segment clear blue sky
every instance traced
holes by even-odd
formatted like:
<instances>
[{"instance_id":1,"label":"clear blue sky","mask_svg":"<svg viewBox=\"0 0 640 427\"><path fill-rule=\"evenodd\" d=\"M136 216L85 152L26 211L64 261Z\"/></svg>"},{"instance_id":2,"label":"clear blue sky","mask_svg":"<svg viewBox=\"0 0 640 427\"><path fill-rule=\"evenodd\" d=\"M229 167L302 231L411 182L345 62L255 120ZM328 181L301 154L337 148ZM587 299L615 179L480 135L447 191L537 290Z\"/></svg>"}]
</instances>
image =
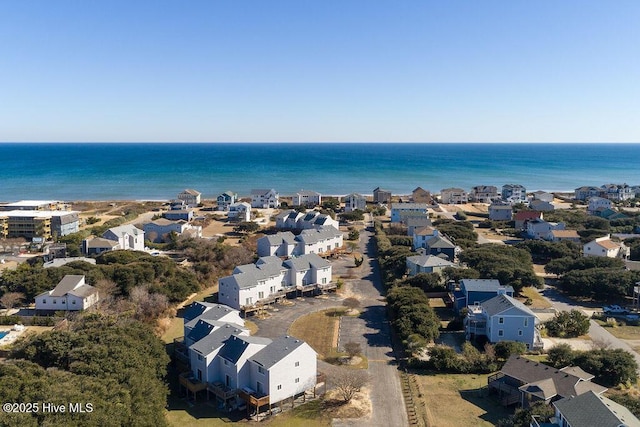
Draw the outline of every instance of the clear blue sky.
<instances>
[{"instance_id":1,"label":"clear blue sky","mask_svg":"<svg viewBox=\"0 0 640 427\"><path fill-rule=\"evenodd\" d=\"M590 142L595 141L640 142L640 0L501 0L401 0L378 1L344 0L208 0L204 1L80 0L0 0L0 141L403 141Z\"/></svg>"}]
</instances>

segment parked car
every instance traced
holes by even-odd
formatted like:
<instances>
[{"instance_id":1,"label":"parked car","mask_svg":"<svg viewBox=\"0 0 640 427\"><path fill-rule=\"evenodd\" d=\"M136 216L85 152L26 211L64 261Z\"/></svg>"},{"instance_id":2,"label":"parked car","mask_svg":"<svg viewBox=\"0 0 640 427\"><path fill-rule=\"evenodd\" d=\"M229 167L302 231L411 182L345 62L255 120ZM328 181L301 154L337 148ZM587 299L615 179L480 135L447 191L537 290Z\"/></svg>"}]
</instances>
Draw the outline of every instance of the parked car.
<instances>
[{"instance_id":1,"label":"parked car","mask_svg":"<svg viewBox=\"0 0 640 427\"><path fill-rule=\"evenodd\" d=\"M620 315L628 313L628 310L618 305L611 305L603 307L603 310L605 314L616 314Z\"/></svg>"}]
</instances>

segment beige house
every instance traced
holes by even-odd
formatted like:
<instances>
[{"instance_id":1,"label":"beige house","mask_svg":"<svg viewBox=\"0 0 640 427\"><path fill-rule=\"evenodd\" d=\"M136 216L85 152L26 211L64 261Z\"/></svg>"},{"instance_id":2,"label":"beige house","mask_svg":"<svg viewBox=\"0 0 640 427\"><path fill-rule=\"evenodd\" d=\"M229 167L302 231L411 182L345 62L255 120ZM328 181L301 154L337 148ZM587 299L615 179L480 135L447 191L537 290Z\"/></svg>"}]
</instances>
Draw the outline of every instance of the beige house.
<instances>
[{"instance_id":1,"label":"beige house","mask_svg":"<svg viewBox=\"0 0 640 427\"><path fill-rule=\"evenodd\" d=\"M183 201L186 205L193 206L198 206L201 202L201 193L193 189L186 189L177 195L177 199Z\"/></svg>"},{"instance_id":2,"label":"beige house","mask_svg":"<svg viewBox=\"0 0 640 427\"><path fill-rule=\"evenodd\" d=\"M609 235L596 239L588 243L583 246L583 256L599 256L603 257L629 259L630 254L630 248L625 245L621 242L616 242L611 240Z\"/></svg>"},{"instance_id":3,"label":"beige house","mask_svg":"<svg viewBox=\"0 0 640 427\"><path fill-rule=\"evenodd\" d=\"M430 191L422 189L421 187L418 187L412 191L412 201L415 203L423 203L432 204L433 202L432 197Z\"/></svg>"}]
</instances>

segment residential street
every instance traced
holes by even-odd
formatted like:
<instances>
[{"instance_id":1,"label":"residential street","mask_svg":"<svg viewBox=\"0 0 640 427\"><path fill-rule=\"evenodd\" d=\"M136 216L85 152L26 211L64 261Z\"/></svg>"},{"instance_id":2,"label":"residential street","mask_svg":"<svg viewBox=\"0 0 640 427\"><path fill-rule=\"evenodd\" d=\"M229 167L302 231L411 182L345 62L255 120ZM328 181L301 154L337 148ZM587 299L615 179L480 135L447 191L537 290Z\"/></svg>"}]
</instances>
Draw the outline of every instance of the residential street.
<instances>
[{"instance_id":1,"label":"residential street","mask_svg":"<svg viewBox=\"0 0 640 427\"><path fill-rule=\"evenodd\" d=\"M640 354L634 351L632 347L624 341L614 336L601 326L597 324L593 319L590 323L589 335L594 342L600 344L600 343L608 345L611 348L621 348L631 353L635 358L640 370ZM546 285L544 289L539 291L552 305L557 311L569 311L573 309L577 309L581 310L590 316L594 308L585 307L578 304L565 297L558 292L552 287Z\"/></svg>"}]
</instances>

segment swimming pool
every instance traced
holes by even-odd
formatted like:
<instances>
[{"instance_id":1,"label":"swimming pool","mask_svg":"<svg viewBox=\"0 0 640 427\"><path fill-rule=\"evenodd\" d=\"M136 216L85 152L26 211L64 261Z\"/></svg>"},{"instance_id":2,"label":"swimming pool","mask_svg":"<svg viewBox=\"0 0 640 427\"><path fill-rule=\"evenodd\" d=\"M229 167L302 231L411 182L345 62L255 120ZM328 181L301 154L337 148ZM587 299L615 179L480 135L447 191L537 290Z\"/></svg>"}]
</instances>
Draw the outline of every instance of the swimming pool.
<instances>
[{"instance_id":1,"label":"swimming pool","mask_svg":"<svg viewBox=\"0 0 640 427\"><path fill-rule=\"evenodd\" d=\"M5 331L0 331L0 340L5 337L5 336L9 334L9 332Z\"/></svg>"}]
</instances>

